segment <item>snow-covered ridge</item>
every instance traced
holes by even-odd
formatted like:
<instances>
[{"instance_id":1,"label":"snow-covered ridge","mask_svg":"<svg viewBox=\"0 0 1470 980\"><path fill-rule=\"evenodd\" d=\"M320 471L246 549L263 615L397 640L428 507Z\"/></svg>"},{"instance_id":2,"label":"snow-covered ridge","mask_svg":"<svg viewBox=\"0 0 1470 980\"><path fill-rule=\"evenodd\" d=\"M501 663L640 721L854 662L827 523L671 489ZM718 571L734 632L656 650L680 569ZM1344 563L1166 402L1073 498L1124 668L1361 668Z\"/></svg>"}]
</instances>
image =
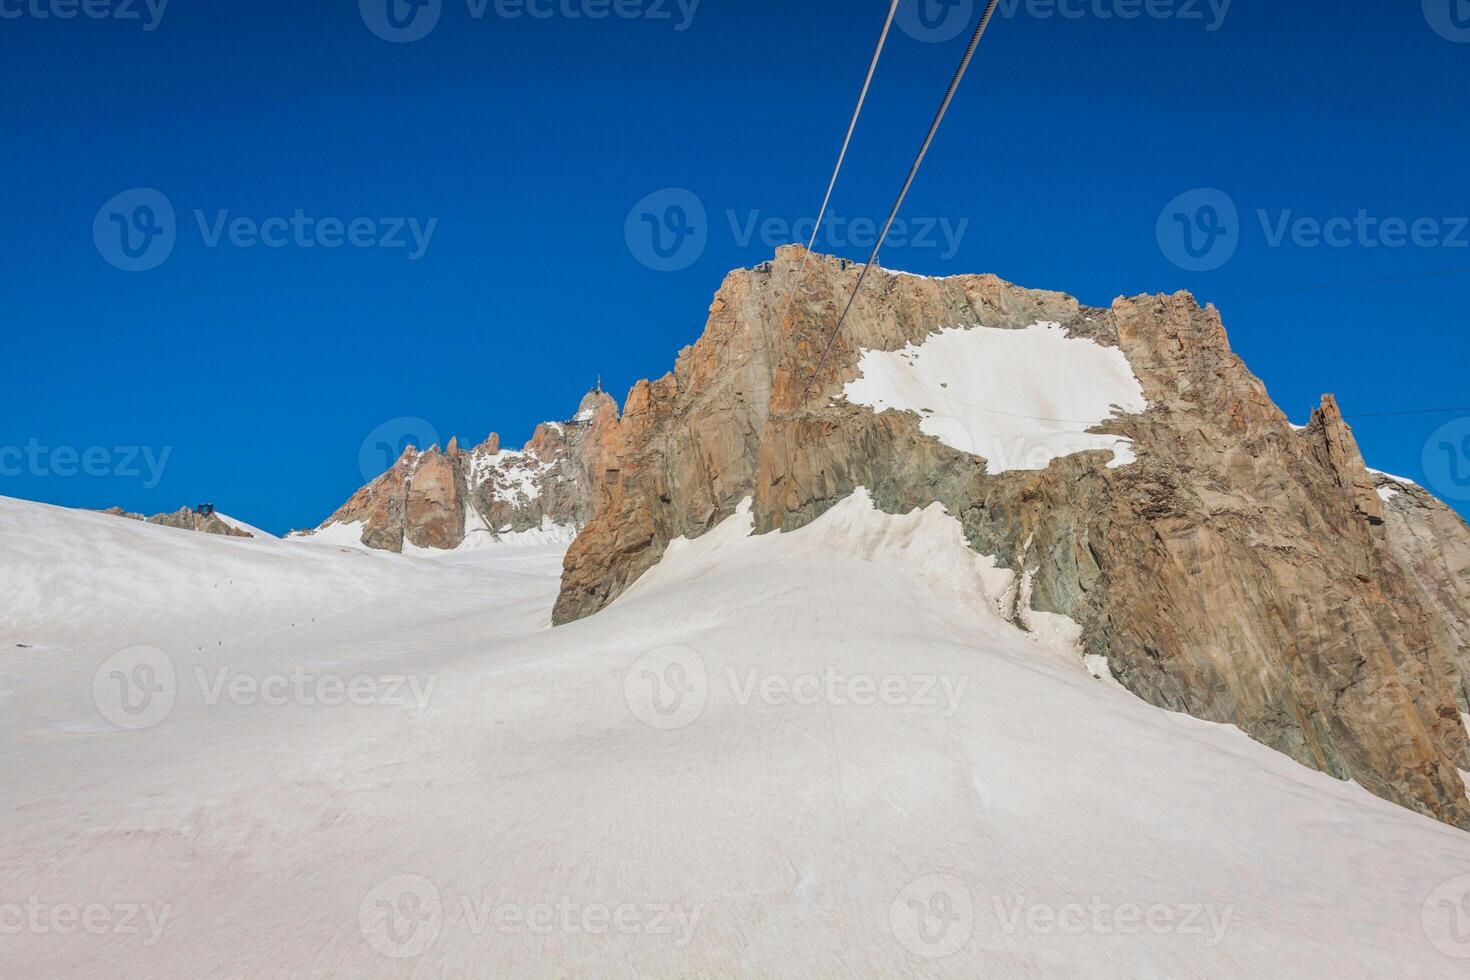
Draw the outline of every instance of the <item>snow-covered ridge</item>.
<instances>
[{"instance_id":1,"label":"snow-covered ridge","mask_svg":"<svg viewBox=\"0 0 1470 980\"><path fill-rule=\"evenodd\" d=\"M1412 487L1420 486L1415 481L1402 477L1371 467L1366 467L1369 473L1386 479L1395 483Z\"/></svg>"},{"instance_id":2,"label":"snow-covered ridge","mask_svg":"<svg viewBox=\"0 0 1470 980\"><path fill-rule=\"evenodd\" d=\"M845 398L879 412L893 410L914 412L921 416L921 430L958 450L986 458L989 473L1044 469L1055 459L1081 452L1112 451L1110 469L1135 461L1131 440L1121 436L1087 432L1118 413L1140 413L1148 407L1142 388L1122 351L1070 335L1059 323L1040 322L1019 330L980 327L944 329L898 351L862 350L858 378L844 387Z\"/></svg>"},{"instance_id":3,"label":"snow-covered ridge","mask_svg":"<svg viewBox=\"0 0 1470 980\"><path fill-rule=\"evenodd\" d=\"M916 273L879 266L881 271L890 275L919 279L941 281L945 279L956 278L960 278L960 275L942 276L933 276Z\"/></svg>"},{"instance_id":4,"label":"snow-covered ridge","mask_svg":"<svg viewBox=\"0 0 1470 980\"><path fill-rule=\"evenodd\" d=\"M215 516L228 526L257 538L266 539L271 539L275 536L254 526L222 513L216 511Z\"/></svg>"},{"instance_id":5,"label":"snow-covered ridge","mask_svg":"<svg viewBox=\"0 0 1470 980\"><path fill-rule=\"evenodd\" d=\"M1419 488L1419 484L1406 478L1400 477L1372 467L1367 467L1368 472L1375 477L1380 478L1375 482L1379 484L1376 489L1377 494L1382 501L1387 503L1402 492L1402 488Z\"/></svg>"}]
</instances>

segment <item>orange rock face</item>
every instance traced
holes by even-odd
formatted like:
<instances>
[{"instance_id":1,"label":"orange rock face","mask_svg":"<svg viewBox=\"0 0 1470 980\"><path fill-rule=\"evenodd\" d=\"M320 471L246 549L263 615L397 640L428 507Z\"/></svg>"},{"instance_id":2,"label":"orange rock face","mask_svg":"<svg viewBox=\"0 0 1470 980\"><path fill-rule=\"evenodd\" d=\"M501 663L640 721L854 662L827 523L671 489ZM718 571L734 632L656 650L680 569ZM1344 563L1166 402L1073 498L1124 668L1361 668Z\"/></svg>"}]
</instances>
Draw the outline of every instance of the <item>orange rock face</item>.
<instances>
[{"instance_id":1,"label":"orange rock face","mask_svg":"<svg viewBox=\"0 0 1470 980\"><path fill-rule=\"evenodd\" d=\"M404 505L405 537L415 546L442 549L452 549L463 540L465 531L465 508L461 478L450 457L436 452L430 452L421 457L409 483Z\"/></svg>"}]
</instances>

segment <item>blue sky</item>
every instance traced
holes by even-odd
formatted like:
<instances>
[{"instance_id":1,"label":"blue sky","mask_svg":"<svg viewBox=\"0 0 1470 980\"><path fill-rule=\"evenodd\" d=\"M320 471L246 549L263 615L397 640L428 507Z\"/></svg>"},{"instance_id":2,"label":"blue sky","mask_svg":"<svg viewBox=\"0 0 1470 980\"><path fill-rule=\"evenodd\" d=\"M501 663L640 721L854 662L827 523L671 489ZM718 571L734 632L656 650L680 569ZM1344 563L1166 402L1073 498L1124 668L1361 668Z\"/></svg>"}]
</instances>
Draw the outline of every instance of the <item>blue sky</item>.
<instances>
[{"instance_id":1,"label":"blue sky","mask_svg":"<svg viewBox=\"0 0 1470 980\"><path fill-rule=\"evenodd\" d=\"M9 365L0 399L0 493L74 506L164 510L203 500L275 532L318 522L362 483L379 435L422 429L475 442L493 429L518 444L541 418L566 418L597 375L620 397L637 378L659 376L701 331L709 299L727 270L764 261L791 224L815 215L886 5L882 0L443 0L424 37L395 43L380 0L303 2L88 0L91 17L67 0L0 0L0 124L5 135L0 313ZM1461 0L1234 2L1199 0L1006 0L905 207L911 241L885 249L884 265L930 274L990 271L1027 286L1061 289L1100 306L1118 295L1187 288L1221 306L1234 346L1298 423L1325 391L1337 393L1371 464L1470 498L1470 413L1378 414L1465 405L1467 274L1401 278L1470 265L1469 131L1460 105L1470 68L1470 5ZM818 247L865 259L864 223L884 216L965 43L965 0L895 30L832 206L841 223ZM664 261L639 237L638 202L694 202L704 213L692 246ZM165 207L174 210L172 249L147 272L119 268L158 259ZM117 219L129 226L140 259L121 253ZM1291 291L1370 279L1395 281Z\"/></svg>"}]
</instances>

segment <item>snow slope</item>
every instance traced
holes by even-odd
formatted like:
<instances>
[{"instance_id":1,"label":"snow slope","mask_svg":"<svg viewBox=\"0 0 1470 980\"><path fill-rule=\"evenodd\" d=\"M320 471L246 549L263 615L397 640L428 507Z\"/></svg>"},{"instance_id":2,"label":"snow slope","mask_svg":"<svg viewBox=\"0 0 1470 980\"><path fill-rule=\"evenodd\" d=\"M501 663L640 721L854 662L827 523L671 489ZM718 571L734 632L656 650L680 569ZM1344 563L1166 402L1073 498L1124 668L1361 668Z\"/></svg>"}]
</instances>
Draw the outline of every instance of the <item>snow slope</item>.
<instances>
[{"instance_id":1,"label":"snow slope","mask_svg":"<svg viewBox=\"0 0 1470 980\"><path fill-rule=\"evenodd\" d=\"M601 615L553 631L547 627L560 567L556 548L476 549L439 559L200 535L0 498L0 962L12 977L405 976L1464 977L1451 917L1470 863L1470 837L1295 764L1232 730L1159 711L1087 673L1059 628L1028 636L1002 619L996 597L1017 584L965 548L958 525L937 506L901 517L878 514L860 492L802 531L751 537L744 511L700 540L675 542L664 561ZM172 709L122 716L104 661L159 691L173 669ZM364 694L351 704L327 698L329 677ZM96 908L90 932L55 910ZM276 677L293 679L291 696L267 698Z\"/></svg>"},{"instance_id":2,"label":"snow slope","mask_svg":"<svg viewBox=\"0 0 1470 980\"><path fill-rule=\"evenodd\" d=\"M554 546L563 551L577 534L577 528L570 524L557 524L548 517L543 517L541 526L523 531L512 531L508 527L494 532L468 503L465 508L466 533L463 541L453 549L442 549L419 546L406 539L403 543L403 554L421 558L447 558L466 551L493 549ZM330 523L308 532L294 532L287 538L291 543L312 546L325 545L334 548L348 548L366 551L372 550L362 540L365 528L364 521Z\"/></svg>"}]
</instances>

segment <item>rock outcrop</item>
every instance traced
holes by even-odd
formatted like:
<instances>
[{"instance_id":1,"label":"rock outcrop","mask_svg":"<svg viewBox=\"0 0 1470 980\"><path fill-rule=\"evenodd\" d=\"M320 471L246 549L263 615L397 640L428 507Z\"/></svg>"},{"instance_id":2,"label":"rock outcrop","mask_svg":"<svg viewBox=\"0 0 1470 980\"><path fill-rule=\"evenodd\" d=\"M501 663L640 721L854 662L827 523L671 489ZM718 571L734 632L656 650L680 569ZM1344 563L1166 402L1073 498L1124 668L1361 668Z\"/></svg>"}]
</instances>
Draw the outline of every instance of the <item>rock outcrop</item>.
<instances>
[{"instance_id":1,"label":"rock outcrop","mask_svg":"<svg viewBox=\"0 0 1470 980\"><path fill-rule=\"evenodd\" d=\"M596 506L617 421L617 406L611 397L599 390L587 393L570 421L541 423L522 451L503 450L495 433L467 452L453 438L445 449L408 447L392 467L361 489L314 531L296 532L296 536L346 532L370 548L398 552L411 548L446 550L500 540L516 535L566 540L587 522Z\"/></svg>"},{"instance_id":2,"label":"rock outcrop","mask_svg":"<svg viewBox=\"0 0 1470 980\"><path fill-rule=\"evenodd\" d=\"M1470 713L1470 527L1460 515L1413 482L1378 471L1370 471L1375 480L1376 492L1383 504L1390 550L1423 591L1427 602L1440 614L1449 633L1448 642L1455 648L1459 679L1455 692L1462 712Z\"/></svg>"},{"instance_id":3,"label":"rock outcrop","mask_svg":"<svg viewBox=\"0 0 1470 980\"><path fill-rule=\"evenodd\" d=\"M169 527L227 536L253 538L252 534L228 523L212 512L202 514L186 506L174 512L146 516L140 513L128 512L119 507L112 507L101 512L105 514Z\"/></svg>"},{"instance_id":4,"label":"rock outcrop","mask_svg":"<svg viewBox=\"0 0 1470 980\"><path fill-rule=\"evenodd\" d=\"M846 261L813 255L796 290L802 249L788 246L770 264L729 274L714 299L703 337L681 353L671 374L635 385L621 415L602 427L594 512L568 552L554 619L561 623L597 612L658 561L672 538L704 534L750 496L758 533L799 528L862 485L881 508L898 514L939 501L961 522L971 545L1028 581L1031 608L1072 617L1083 628L1082 653L1106 658L1113 675L1137 695L1163 707L1230 724L1303 762L1446 822L1470 829L1470 805L1457 767L1470 769L1470 746L1458 712L1463 659L1464 590L1463 551L1436 553L1437 527L1395 515L1416 498L1385 508L1333 398L1326 397L1307 428L1296 431L1230 347L1218 313L1183 294L1118 299L1107 309L1085 307L1064 294L1020 288L988 275L931 279L873 270L826 358L827 339L861 271ZM1038 323L1057 324L1068 336L1122 352L1147 401L1145 410L1109 417L1086 430L1122 438L1130 459L1104 451L1080 451L1019 465L1000 456L1035 457L1033 445L1000 446L985 430L942 439L948 400L982 417L1008 413L983 390L932 392L934 405L878 411L843 397L866 352L897 352L945 330L1024 330ZM1057 383L1044 366L1015 365L1043 389ZM1077 421L1038 411L1038 432Z\"/></svg>"}]
</instances>

